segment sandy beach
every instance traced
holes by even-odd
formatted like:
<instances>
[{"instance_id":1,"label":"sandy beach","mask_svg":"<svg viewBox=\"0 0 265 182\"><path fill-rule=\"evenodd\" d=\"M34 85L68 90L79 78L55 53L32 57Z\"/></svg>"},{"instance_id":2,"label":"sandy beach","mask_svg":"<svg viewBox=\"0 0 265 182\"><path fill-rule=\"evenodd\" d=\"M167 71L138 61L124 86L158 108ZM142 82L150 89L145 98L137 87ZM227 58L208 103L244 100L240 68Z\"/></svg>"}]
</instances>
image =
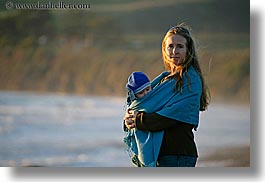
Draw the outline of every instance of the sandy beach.
<instances>
[{"instance_id":1,"label":"sandy beach","mask_svg":"<svg viewBox=\"0 0 265 182\"><path fill-rule=\"evenodd\" d=\"M250 167L250 147L248 146L238 146L236 147L231 147L221 148L212 152L208 153L210 154L206 156L199 157L197 164L197 167Z\"/></svg>"}]
</instances>

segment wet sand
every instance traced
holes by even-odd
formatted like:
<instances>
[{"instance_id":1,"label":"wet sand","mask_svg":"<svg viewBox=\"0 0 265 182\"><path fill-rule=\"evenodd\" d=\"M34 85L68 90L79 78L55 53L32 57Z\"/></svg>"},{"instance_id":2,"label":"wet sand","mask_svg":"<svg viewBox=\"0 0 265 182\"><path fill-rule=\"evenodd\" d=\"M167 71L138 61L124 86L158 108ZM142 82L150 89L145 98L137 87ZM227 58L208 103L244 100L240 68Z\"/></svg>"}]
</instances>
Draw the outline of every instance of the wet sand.
<instances>
[{"instance_id":1,"label":"wet sand","mask_svg":"<svg viewBox=\"0 0 265 182\"><path fill-rule=\"evenodd\" d=\"M228 147L219 149L209 153L209 155L205 156L199 157L197 164L197 167L250 167L250 147L248 146L239 146L235 147Z\"/></svg>"}]
</instances>

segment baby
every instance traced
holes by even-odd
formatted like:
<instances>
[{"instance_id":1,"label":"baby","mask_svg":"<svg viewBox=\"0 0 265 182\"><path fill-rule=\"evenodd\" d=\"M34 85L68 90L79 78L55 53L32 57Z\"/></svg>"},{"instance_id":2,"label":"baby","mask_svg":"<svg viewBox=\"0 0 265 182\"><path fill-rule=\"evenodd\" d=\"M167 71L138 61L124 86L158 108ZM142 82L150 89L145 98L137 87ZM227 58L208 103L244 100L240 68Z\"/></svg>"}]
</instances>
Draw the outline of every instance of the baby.
<instances>
[{"instance_id":1,"label":"baby","mask_svg":"<svg viewBox=\"0 0 265 182\"><path fill-rule=\"evenodd\" d=\"M142 98L152 90L150 81L146 74L145 74L142 72L133 72L129 77L126 86L127 92L128 90L127 104L129 107L133 100ZM143 167L143 165L140 161L137 155L134 154L132 158L132 162L135 166L139 167ZM123 126L124 131L128 131L124 123ZM132 123L132 122L133 121L129 122Z\"/></svg>"},{"instance_id":2,"label":"baby","mask_svg":"<svg viewBox=\"0 0 265 182\"><path fill-rule=\"evenodd\" d=\"M129 76L128 81L126 85L126 90L127 88L128 92L127 104L130 105L130 104L134 99L141 98L151 91L152 90L150 81L148 77L142 72L134 72Z\"/></svg>"},{"instance_id":3,"label":"baby","mask_svg":"<svg viewBox=\"0 0 265 182\"><path fill-rule=\"evenodd\" d=\"M143 97L152 90L151 85L151 83L148 77L142 72L133 72L129 77L126 86L127 92L128 90L127 101L127 105L129 108L131 104L135 99L139 99ZM127 129L124 124L124 131L127 131ZM131 111L129 110L131 109L127 109L127 112Z\"/></svg>"}]
</instances>

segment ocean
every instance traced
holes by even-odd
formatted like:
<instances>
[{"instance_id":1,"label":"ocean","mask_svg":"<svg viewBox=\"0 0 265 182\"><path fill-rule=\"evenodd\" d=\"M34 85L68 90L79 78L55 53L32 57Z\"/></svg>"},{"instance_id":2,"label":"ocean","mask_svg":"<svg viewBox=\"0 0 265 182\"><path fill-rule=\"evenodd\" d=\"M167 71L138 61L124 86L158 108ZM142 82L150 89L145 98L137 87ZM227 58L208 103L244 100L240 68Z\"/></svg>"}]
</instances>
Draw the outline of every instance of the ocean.
<instances>
[{"instance_id":1,"label":"ocean","mask_svg":"<svg viewBox=\"0 0 265 182\"><path fill-rule=\"evenodd\" d=\"M130 160L123 142L124 133L122 127L122 122L125 110L125 98L117 97L88 96L66 95L50 93L14 92L0 92L0 166L10 167L15 166L43 166L66 167L132 167ZM197 131L194 132L195 138L197 144L199 156L205 156L216 149L234 146L250 145L250 108L246 106L212 103L207 111L200 114L200 124ZM203 166L205 165L198 162L198 166Z\"/></svg>"}]
</instances>

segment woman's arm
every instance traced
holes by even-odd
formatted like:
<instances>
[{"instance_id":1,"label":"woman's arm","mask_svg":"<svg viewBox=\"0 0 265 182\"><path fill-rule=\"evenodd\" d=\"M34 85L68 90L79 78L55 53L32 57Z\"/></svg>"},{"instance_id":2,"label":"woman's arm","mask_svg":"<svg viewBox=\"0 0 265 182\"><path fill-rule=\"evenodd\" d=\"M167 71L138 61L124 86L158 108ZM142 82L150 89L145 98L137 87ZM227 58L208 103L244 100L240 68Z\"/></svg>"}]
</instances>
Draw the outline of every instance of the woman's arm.
<instances>
[{"instance_id":1,"label":"woman's arm","mask_svg":"<svg viewBox=\"0 0 265 182\"><path fill-rule=\"evenodd\" d=\"M151 113L139 112L136 116L135 124L137 129L147 131L158 131L166 129L172 127L176 127L184 123L164 116L162 116L156 113Z\"/></svg>"}]
</instances>

